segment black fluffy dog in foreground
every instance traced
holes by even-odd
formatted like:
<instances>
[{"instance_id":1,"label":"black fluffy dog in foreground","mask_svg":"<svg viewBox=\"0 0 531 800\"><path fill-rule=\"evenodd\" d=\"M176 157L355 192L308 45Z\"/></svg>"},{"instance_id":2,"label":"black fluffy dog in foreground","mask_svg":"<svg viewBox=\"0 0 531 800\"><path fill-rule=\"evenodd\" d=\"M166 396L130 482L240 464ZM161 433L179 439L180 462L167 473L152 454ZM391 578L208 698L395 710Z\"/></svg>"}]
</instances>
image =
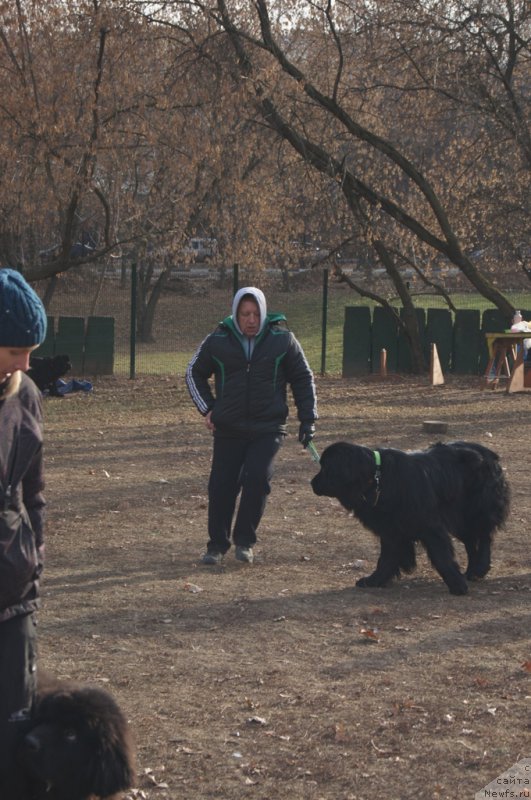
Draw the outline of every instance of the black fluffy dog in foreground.
<instances>
[{"instance_id":1,"label":"black fluffy dog in foreground","mask_svg":"<svg viewBox=\"0 0 531 800\"><path fill-rule=\"evenodd\" d=\"M125 717L110 694L99 688L58 683L39 690L32 727L21 742L18 768L24 784L12 796L18 800L95 800L112 797L131 786L134 780L134 759L131 737Z\"/></svg>"},{"instance_id":2,"label":"black fluffy dog in foreground","mask_svg":"<svg viewBox=\"0 0 531 800\"><path fill-rule=\"evenodd\" d=\"M381 550L375 571L357 582L360 587L383 587L402 572L411 572L415 567L415 542L420 541L424 546L432 563L454 595L467 593L467 582L456 561L449 533L464 543L468 558L466 577L470 581L484 577L490 569L491 542L495 530L504 525L509 509L509 488L496 453L479 444L458 441L447 444L438 443L423 451L407 452L385 448L375 451L365 447L342 442L333 444L325 449L320 460L320 472L310 481L315 494L335 497L369 529L380 538Z\"/></svg>"}]
</instances>

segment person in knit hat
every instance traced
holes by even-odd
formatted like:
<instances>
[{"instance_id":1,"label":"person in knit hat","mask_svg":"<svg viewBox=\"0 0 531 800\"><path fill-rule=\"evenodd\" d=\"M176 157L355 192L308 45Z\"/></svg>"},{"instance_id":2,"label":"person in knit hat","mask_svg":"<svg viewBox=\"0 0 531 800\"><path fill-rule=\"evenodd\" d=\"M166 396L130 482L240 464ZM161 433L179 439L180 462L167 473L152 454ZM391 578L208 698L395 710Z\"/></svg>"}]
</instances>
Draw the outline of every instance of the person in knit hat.
<instances>
[{"instance_id":1,"label":"person in knit hat","mask_svg":"<svg viewBox=\"0 0 531 800\"><path fill-rule=\"evenodd\" d=\"M25 375L31 352L43 342L46 334L47 321L45 309L39 297L19 272L4 267L0 272L0 798L12 796L13 767L17 745L29 726L36 684L36 657L35 612L39 604L38 578L42 570L44 548L43 539L44 515L41 394L31 379ZM13 559L10 554L15 548L7 546L20 537L24 544L25 559Z\"/></svg>"}]
</instances>

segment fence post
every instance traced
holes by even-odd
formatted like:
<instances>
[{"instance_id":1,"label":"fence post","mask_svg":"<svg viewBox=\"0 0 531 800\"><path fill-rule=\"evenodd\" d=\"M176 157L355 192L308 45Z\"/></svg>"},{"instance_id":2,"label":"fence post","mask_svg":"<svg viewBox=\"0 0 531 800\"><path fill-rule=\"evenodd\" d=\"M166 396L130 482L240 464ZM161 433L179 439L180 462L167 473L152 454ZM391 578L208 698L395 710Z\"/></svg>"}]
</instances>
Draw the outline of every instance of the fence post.
<instances>
[{"instance_id":1,"label":"fence post","mask_svg":"<svg viewBox=\"0 0 531 800\"><path fill-rule=\"evenodd\" d=\"M239 286L239 265L236 263L234 263L233 268L233 295L235 295L238 290Z\"/></svg>"},{"instance_id":2,"label":"fence post","mask_svg":"<svg viewBox=\"0 0 531 800\"><path fill-rule=\"evenodd\" d=\"M137 267L136 263L132 263L131 268L131 297L130 320L130 370L129 379L134 380L136 376L136 332L137 310Z\"/></svg>"},{"instance_id":3,"label":"fence post","mask_svg":"<svg viewBox=\"0 0 531 800\"><path fill-rule=\"evenodd\" d=\"M327 319L328 297L328 268L323 268L323 284L322 307L322 337L321 360L321 375L325 376L326 370L326 358L327 336Z\"/></svg>"}]
</instances>

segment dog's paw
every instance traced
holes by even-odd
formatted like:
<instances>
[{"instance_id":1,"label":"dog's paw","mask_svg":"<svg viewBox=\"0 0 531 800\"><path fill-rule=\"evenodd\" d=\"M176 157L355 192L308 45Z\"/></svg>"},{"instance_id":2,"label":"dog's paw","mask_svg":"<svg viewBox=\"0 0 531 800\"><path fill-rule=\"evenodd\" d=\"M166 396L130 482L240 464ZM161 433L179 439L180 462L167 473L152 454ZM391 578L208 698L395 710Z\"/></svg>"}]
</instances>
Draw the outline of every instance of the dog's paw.
<instances>
[{"instance_id":1,"label":"dog's paw","mask_svg":"<svg viewBox=\"0 0 531 800\"><path fill-rule=\"evenodd\" d=\"M386 584L374 577L374 575L370 575L361 578L356 581L356 586L362 588L383 588Z\"/></svg>"},{"instance_id":2,"label":"dog's paw","mask_svg":"<svg viewBox=\"0 0 531 800\"><path fill-rule=\"evenodd\" d=\"M476 572L469 572L468 569L465 575L467 581L472 582L477 582L483 579L486 576L482 575L476 574Z\"/></svg>"},{"instance_id":3,"label":"dog's paw","mask_svg":"<svg viewBox=\"0 0 531 800\"><path fill-rule=\"evenodd\" d=\"M452 583L452 585L448 585L449 590L451 594L458 596L459 595L464 595L468 593L468 585L464 579L461 581Z\"/></svg>"},{"instance_id":4,"label":"dog's paw","mask_svg":"<svg viewBox=\"0 0 531 800\"><path fill-rule=\"evenodd\" d=\"M465 575L468 581L477 581L481 580L486 577L486 576L490 570L490 564L485 567L475 567L471 570L470 568L466 570Z\"/></svg>"}]
</instances>

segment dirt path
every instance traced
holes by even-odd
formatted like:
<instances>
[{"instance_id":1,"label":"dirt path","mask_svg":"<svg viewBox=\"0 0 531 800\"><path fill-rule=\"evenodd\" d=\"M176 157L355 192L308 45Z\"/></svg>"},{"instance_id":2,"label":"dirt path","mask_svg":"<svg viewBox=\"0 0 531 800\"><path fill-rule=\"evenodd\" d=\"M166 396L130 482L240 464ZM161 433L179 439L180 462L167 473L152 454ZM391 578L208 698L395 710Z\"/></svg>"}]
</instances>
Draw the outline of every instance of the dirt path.
<instances>
[{"instance_id":1,"label":"dirt path","mask_svg":"<svg viewBox=\"0 0 531 800\"><path fill-rule=\"evenodd\" d=\"M316 441L319 450L339 438L374 446L421 447L432 441L422 430L423 419L446 419L450 431L440 439L467 438L492 446L501 456L512 488L513 508L507 528L496 540L491 574L465 597L453 597L421 553L416 573L384 590L354 589L355 578L373 568L378 549L376 541L342 510L336 500L314 497L308 484L316 468L291 435L279 455L273 491L260 533L255 566L239 565L229 553L222 568L201 566L198 560L206 542L206 490L211 442L179 379L99 380L92 395L46 400L46 453L49 513L44 604L40 617L41 664L58 675L107 686L126 710L135 731L139 756L138 783L130 798L166 799L371 800L375 797L433 799L468 798L523 757L530 757L531 587L529 445L531 441L531 396L479 391L477 381L455 380L437 389L420 380L379 382L318 379L321 418Z\"/></svg>"}]
</instances>

